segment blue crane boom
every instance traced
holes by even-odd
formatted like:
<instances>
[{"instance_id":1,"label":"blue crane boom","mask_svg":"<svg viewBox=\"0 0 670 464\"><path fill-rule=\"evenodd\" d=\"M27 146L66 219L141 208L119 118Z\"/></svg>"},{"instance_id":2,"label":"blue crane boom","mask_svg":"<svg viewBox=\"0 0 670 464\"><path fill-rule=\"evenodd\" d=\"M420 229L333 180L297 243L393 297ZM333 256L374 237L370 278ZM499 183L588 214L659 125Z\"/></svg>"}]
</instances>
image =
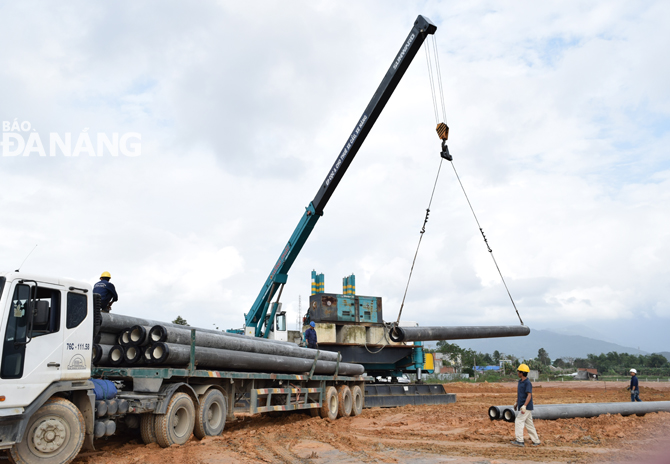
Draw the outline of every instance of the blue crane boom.
<instances>
[{"instance_id":1,"label":"blue crane boom","mask_svg":"<svg viewBox=\"0 0 670 464\"><path fill-rule=\"evenodd\" d=\"M246 334L258 337L268 337L270 331L267 327L273 323L278 305L273 303L270 318L266 317L274 296L279 291L278 301L281 296L281 291L288 278L288 272L323 212L327 203L398 84L429 33L434 34L437 28L429 19L419 15L412 28L371 100L354 128L313 200L309 205L279 257L250 310L245 316Z\"/></svg>"}]
</instances>

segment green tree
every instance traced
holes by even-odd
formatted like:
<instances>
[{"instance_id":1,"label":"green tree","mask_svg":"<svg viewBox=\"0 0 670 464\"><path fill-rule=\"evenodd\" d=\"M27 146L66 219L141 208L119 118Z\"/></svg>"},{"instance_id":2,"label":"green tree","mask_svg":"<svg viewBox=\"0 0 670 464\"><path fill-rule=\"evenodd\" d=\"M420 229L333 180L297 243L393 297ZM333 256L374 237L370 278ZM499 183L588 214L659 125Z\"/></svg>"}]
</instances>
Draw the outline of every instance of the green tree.
<instances>
[{"instance_id":1,"label":"green tree","mask_svg":"<svg viewBox=\"0 0 670 464\"><path fill-rule=\"evenodd\" d=\"M497 365L500 361L501 357L501 353L497 350L496 349L493 353L492 358L493 356L493 360Z\"/></svg>"},{"instance_id":2,"label":"green tree","mask_svg":"<svg viewBox=\"0 0 670 464\"><path fill-rule=\"evenodd\" d=\"M172 321L172 323L185 326L189 326L189 325L185 319L178 315L176 319Z\"/></svg>"},{"instance_id":3,"label":"green tree","mask_svg":"<svg viewBox=\"0 0 670 464\"><path fill-rule=\"evenodd\" d=\"M549 356L547 352L544 348L540 348L538 351L537 360L538 358L539 363L545 366L549 366L551 362Z\"/></svg>"},{"instance_id":4,"label":"green tree","mask_svg":"<svg viewBox=\"0 0 670 464\"><path fill-rule=\"evenodd\" d=\"M563 368L567 367L567 364L562 358L558 358L554 360L553 365L554 367L559 368Z\"/></svg>"}]
</instances>

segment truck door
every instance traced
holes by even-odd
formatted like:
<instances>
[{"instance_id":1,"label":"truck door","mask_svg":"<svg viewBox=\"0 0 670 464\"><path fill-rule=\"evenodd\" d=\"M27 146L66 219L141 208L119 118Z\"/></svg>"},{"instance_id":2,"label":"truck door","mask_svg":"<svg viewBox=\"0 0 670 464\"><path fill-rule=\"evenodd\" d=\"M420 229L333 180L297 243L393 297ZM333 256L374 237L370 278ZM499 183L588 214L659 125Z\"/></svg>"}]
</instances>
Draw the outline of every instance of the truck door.
<instances>
[{"instance_id":1,"label":"truck door","mask_svg":"<svg viewBox=\"0 0 670 464\"><path fill-rule=\"evenodd\" d=\"M2 407L24 407L31 403L48 385L61 379L63 332L61 325L61 312L62 302L61 291L58 287L40 283L39 286L19 280L13 285L4 311L6 324L3 336L3 347L0 374L6 399ZM33 311L31 325L31 306Z\"/></svg>"}]
</instances>

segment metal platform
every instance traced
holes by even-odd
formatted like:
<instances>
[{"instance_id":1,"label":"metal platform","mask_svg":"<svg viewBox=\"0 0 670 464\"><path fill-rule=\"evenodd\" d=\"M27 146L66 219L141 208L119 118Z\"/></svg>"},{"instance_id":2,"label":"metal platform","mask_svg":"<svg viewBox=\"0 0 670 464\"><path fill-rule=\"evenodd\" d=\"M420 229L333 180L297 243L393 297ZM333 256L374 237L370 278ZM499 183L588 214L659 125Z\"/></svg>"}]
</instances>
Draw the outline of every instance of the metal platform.
<instances>
[{"instance_id":1,"label":"metal platform","mask_svg":"<svg viewBox=\"0 0 670 464\"><path fill-rule=\"evenodd\" d=\"M365 408L380 407L395 407L409 405L426 405L447 404L456 402L456 394L446 393L442 385L438 384L414 384L410 385L392 384L372 384L365 386Z\"/></svg>"}]
</instances>

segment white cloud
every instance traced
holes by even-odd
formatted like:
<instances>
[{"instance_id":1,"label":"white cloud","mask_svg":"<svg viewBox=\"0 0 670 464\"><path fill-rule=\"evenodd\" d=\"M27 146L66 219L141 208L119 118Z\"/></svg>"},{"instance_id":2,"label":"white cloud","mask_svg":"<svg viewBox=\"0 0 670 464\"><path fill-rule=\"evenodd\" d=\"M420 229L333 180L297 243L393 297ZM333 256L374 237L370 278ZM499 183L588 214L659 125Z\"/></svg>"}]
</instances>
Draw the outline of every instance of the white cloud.
<instances>
[{"instance_id":1,"label":"white cloud","mask_svg":"<svg viewBox=\"0 0 670 464\"><path fill-rule=\"evenodd\" d=\"M369 1L345 6L334 2L235 4L227 2L144 4L125 2L95 5L25 2L0 6L0 59L0 120L28 120L43 138L50 133L142 133L141 157L0 157L0 267L13 270L36 243L40 243L24 269L94 281L101 270L110 270L122 295L116 311L162 319L181 316L196 324L238 328L289 237L392 60L418 12L435 21L451 139L449 145L462 180L526 324L543 328L572 320L589 323L670 318L667 284L669 167L667 161L670 69L661 57L670 44L666 3L630 4L622 1L560 4L471 2L467 4ZM423 52L418 55L363 146L294 265L283 298L292 323L300 295L306 308L311 269L326 273L326 291L340 292L340 277L354 272L360 294L383 296L387 321L397 315L440 157ZM516 317L449 164L444 164L402 317L427 325L513 323Z\"/></svg>"}]
</instances>

